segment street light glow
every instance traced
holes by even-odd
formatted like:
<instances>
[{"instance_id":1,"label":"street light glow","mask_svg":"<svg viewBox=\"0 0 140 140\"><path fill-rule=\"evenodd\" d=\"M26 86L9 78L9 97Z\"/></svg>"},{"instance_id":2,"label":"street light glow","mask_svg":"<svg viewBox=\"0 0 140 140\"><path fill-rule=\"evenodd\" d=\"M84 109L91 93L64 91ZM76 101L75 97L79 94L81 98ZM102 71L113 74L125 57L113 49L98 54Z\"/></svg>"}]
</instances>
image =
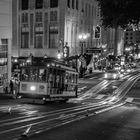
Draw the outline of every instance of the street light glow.
<instances>
[{"instance_id":1,"label":"street light glow","mask_svg":"<svg viewBox=\"0 0 140 140\"><path fill-rule=\"evenodd\" d=\"M86 34L80 34L78 38L81 40L83 40L87 39L88 35Z\"/></svg>"},{"instance_id":2,"label":"street light glow","mask_svg":"<svg viewBox=\"0 0 140 140\"><path fill-rule=\"evenodd\" d=\"M79 35L79 39L82 39L82 35Z\"/></svg>"},{"instance_id":3,"label":"street light glow","mask_svg":"<svg viewBox=\"0 0 140 140\"><path fill-rule=\"evenodd\" d=\"M132 49L128 48L125 48L126 51L130 51Z\"/></svg>"},{"instance_id":4,"label":"street light glow","mask_svg":"<svg viewBox=\"0 0 140 140\"><path fill-rule=\"evenodd\" d=\"M83 35L83 39L86 39L87 37L87 35Z\"/></svg>"},{"instance_id":5,"label":"street light glow","mask_svg":"<svg viewBox=\"0 0 140 140\"><path fill-rule=\"evenodd\" d=\"M18 62L17 58L13 61L16 63Z\"/></svg>"},{"instance_id":6,"label":"street light glow","mask_svg":"<svg viewBox=\"0 0 140 140\"><path fill-rule=\"evenodd\" d=\"M59 59L61 59L61 54L59 52L57 55L58 60Z\"/></svg>"}]
</instances>

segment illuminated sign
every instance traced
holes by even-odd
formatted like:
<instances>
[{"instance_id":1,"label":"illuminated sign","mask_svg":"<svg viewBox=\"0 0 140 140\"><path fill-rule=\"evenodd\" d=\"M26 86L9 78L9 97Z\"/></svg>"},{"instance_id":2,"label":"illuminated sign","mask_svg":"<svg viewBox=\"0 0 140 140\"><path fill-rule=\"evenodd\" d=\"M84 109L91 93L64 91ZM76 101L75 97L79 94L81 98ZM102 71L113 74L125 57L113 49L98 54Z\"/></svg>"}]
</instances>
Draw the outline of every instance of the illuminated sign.
<instances>
[{"instance_id":1,"label":"illuminated sign","mask_svg":"<svg viewBox=\"0 0 140 140\"><path fill-rule=\"evenodd\" d=\"M101 48L88 48L86 51L87 54L100 53L101 53Z\"/></svg>"}]
</instances>

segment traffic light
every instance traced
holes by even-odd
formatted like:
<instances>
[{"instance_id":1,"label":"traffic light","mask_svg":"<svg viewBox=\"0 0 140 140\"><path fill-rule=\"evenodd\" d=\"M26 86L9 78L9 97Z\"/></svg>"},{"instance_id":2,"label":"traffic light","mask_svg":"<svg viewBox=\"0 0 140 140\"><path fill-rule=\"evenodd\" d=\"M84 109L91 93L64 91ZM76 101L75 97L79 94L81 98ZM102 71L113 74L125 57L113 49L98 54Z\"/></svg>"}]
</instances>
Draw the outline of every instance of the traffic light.
<instances>
[{"instance_id":1,"label":"traffic light","mask_svg":"<svg viewBox=\"0 0 140 140\"><path fill-rule=\"evenodd\" d=\"M101 34L101 30L100 26L96 26L95 31L95 38L98 39L100 38Z\"/></svg>"},{"instance_id":2,"label":"traffic light","mask_svg":"<svg viewBox=\"0 0 140 140\"><path fill-rule=\"evenodd\" d=\"M69 57L69 47L68 46L64 46L63 49L63 56L66 57L64 58Z\"/></svg>"}]
</instances>

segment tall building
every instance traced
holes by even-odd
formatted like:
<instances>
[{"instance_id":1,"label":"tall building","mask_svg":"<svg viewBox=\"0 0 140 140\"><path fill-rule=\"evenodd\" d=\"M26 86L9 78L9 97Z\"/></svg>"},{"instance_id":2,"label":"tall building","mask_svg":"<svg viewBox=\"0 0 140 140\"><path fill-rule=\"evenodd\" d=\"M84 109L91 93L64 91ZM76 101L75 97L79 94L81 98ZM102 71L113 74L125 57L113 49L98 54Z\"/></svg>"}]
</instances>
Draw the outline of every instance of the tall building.
<instances>
[{"instance_id":1,"label":"tall building","mask_svg":"<svg viewBox=\"0 0 140 140\"><path fill-rule=\"evenodd\" d=\"M140 42L140 31L138 30L133 31L132 29L130 30L126 30L125 32L125 36L124 40L126 45L131 44L139 44Z\"/></svg>"},{"instance_id":2,"label":"tall building","mask_svg":"<svg viewBox=\"0 0 140 140\"><path fill-rule=\"evenodd\" d=\"M6 85L7 84L11 77L11 49L12 33L12 1L10 0L4 0L0 1L0 93L3 93L3 90Z\"/></svg>"},{"instance_id":3,"label":"tall building","mask_svg":"<svg viewBox=\"0 0 140 140\"><path fill-rule=\"evenodd\" d=\"M63 53L63 48L66 44L69 49L69 56L79 55L86 52L87 48L98 47L101 45L101 38L96 39L94 34L96 26L100 24L99 20L100 16L98 5L95 0L38 0L13 0L13 28L12 57L28 57L31 53L35 57L42 57L45 55L53 57L57 57L57 53Z\"/></svg>"},{"instance_id":4,"label":"tall building","mask_svg":"<svg viewBox=\"0 0 140 140\"><path fill-rule=\"evenodd\" d=\"M106 53L109 55L113 55L117 56L119 55L123 55L124 45L124 32L123 30L119 28L116 30L113 28L106 28L108 29L103 29L102 36L102 45L105 46L106 46Z\"/></svg>"},{"instance_id":5,"label":"tall building","mask_svg":"<svg viewBox=\"0 0 140 140\"><path fill-rule=\"evenodd\" d=\"M125 30L124 39L124 45L125 43L124 52L125 54L130 55L134 57L136 59L140 58L140 31L138 30L133 30L132 28L128 28L130 29Z\"/></svg>"}]
</instances>

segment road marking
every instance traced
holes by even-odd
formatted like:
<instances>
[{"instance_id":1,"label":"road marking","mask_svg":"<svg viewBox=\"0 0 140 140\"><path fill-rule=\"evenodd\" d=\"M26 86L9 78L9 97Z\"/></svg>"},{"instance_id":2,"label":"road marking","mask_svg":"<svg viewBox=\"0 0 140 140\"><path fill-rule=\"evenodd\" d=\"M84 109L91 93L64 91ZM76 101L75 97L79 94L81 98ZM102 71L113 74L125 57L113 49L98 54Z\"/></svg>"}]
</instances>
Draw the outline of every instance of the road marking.
<instances>
[{"instance_id":1,"label":"road marking","mask_svg":"<svg viewBox=\"0 0 140 140\"><path fill-rule=\"evenodd\" d=\"M124 101L128 102L132 102L134 98L129 97Z\"/></svg>"},{"instance_id":2,"label":"road marking","mask_svg":"<svg viewBox=\"0 0 140 140\"><path fill-rule=\"evenodd\" d=\"M101 99L106 95L99 95L94 99Z\"/></svg>"}]
</instances>

